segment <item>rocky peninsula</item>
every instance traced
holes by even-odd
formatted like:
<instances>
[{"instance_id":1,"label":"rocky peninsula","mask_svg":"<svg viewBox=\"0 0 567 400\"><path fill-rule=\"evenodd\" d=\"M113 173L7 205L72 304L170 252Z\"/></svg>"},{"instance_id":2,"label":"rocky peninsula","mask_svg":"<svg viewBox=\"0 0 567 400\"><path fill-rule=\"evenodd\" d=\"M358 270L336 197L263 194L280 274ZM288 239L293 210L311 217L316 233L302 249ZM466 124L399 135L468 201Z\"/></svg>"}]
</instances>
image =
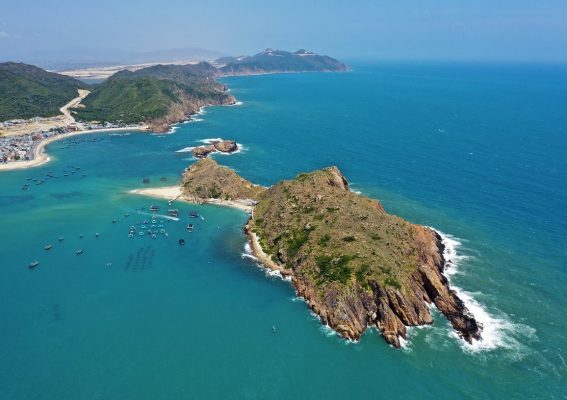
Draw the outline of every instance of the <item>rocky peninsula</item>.
<instances>
[{"instance_id":1,"label":"rocky peninsula","mask_svg":"<svg viewBox=\"0 0 567 400\"><path fill-rule=\"evenodd\" d=\"M347 339L356 340L370 327L376 327L387 342L398 348L407 336L407 327L432 324L433 320L430 310L432 303L447 318L456 332L466 341L480 340L482 327L469 312L444 275L443 245L440 236L432 229L410 223L386 212L380 202L349 191L348 181L335 166L299 175L291 180L281 181L269 188L258 186L242 178L229 168L221 166L211 159L204 159L195 163L184 173L181 192L184 199L201 203L214 202L244 202L251 206L251 216L245 228L254 254L265 266L289 277L297 293L320 318L323 322Z\"/></svg>"}]
</instances>

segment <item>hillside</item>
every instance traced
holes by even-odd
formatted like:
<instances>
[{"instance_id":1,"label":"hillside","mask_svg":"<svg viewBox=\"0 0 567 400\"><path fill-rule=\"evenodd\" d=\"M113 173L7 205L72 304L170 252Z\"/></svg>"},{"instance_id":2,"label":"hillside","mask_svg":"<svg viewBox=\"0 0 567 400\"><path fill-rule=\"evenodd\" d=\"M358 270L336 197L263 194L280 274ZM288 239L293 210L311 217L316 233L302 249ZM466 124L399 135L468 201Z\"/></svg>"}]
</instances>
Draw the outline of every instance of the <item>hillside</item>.
<instances>
[{"instance_id":1,"label":"hillside","mask_svg":"<svg viewBox=\"0 0 567 400\"><path fill-rule=\"evenodd\" d=\"M78 95L77 89L88 87L85 84L73 78L55 73L49 72L35 66L19 63L7 62L0 64L0 121L12 119L26 119L34 117L46 117L60 114L59 109Z\"/></svg>"},{"instance_id":2,"label":"hillside","mask_svg":"<svg viewBox=\"0 0 567 400\"><path fill-rule=\"evenodd\" d=\"M207 199L240 200L256 199L267 190L260 186L252 184L239 176L231 169L220 165L211 158L205 158L192 165L183 176L182 188L182 192L185 198L199 202Z\"/></svg>"},{"instance_id":3,"label":"hillside","mask_svg":"<svg viewBox=\"0 0 567 400\"><path fill-rule=\"evenodd\" d=\"M184 175L183 186L185 196L193 201L213 197L234 200L249 198L258 201L246 228L255 254L266 266L292 278L292 284L322 321L346 338L358 340L369 326L376 326L386 341L396 347L401 345L400 339L406 338L407 326L431 324L433 320L428 306L431 302L442 312L462 338L470 342L479 339L482 328L470 314L444 277L443 245L438 234L429 228L412 224L396 216L386 213L378 201L351 192L345 179L337 168L333 167L299 175L293 180L279 182L268 189L259 189L226 167L221 167L212 160L206 159L194 164Z\"/></svg>"},{"instance_id":4,"label":"hillside","mask_svg":"<svg viewBox=\"0 0 567 400\"><path fill-rule=\"evenodd\" d=\"M127 123L147 122L156 130L166 130L169 124L181 121L198 112L200 107L211 105L223 105L235 103L234 98L226 92L226 87L215 80L214 76L216 69L207 63L193 65L159 65L142 69L134 72L126 71L119 72L94 89L83 103L85 107L78 111L76 115L79 119L89 121L121 121Z\"/></svg>"},{"instance_id":5,"label":"hillside","mask_svg":"<svg viewBox=\"0 0 567 400\"><path fill-rule=\"evenodd\" d=\"M268 49L253 56L228 57L224 57L215 61L222 75L243 75L286 72L341 72L348 71L348 67L344 64L337 60L328 56L319 55L309 51L301 49L293 53L286 51L274 49Z\"/></svg>"}]
</instances>

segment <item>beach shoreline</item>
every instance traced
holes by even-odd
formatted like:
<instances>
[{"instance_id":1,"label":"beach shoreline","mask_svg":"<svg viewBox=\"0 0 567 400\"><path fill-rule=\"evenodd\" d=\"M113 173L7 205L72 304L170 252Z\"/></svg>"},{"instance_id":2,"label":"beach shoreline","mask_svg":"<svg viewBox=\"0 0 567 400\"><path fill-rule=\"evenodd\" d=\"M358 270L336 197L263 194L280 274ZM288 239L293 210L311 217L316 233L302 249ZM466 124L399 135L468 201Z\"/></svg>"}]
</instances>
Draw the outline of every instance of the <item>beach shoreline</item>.
<instances>
[{"instance_id":1,"label":"beach shoreline","mask_svg":"<svg viewBox=\"0 0 567 400\"><path fill-rule=\"evenodd\" d=\"M250 201L242 200L235 200L209 199L196 201L185 197L182 194L180 186L165 186L167 187L146 188L129 190L128 193L162 199L169 201L181 201L192 204L201 204L216 205L238 209L247 213L251 214L254 207Z\"/></svg>"},{"instance_id":2,"label":"beach shoreline","mask_svg":"<svg viewBox=\"0 0 567 400\"><path fill-rule=\"evenodd\" d=\"M31 168L43 165L50 161L52 159L45 153L45 147L49 144L53 142L75 136L92 133L98 133L122 131L143 131L147 130L147 126L138 126L115 128L94 129L71 132L63 133L65 134L56 135L40 141L37 145L34 146L33 153L33 158L30 160L16 161L0 164L0 171L6 171Z\"/></svg>"}]
</instances>

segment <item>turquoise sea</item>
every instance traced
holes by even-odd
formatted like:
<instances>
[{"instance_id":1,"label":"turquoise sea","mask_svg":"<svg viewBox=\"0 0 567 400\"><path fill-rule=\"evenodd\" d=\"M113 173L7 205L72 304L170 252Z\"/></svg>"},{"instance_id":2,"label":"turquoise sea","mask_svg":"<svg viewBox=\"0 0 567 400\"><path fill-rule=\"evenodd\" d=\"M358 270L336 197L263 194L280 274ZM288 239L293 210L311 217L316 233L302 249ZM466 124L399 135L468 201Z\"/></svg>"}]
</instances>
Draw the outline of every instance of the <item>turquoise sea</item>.
<instances>
[{"instance_id":1,"label":"turquoise sea","mask_svg":"<svg viewBox=\"0 0 567 400\"><path fill-rule=\"evenodd\" d=\"M0 173L0 399L316 399L377 398L399 399L559 399L567 396L567 66L536 65L436 64L354 64L352 73L288 74L224 79L242 105L208 108L195 122L179 125L173 134L93 134L47 146L52 162L34 169ZM484 341L471 348L455 337L444 319L436 313L434 326L412 330L403 350L392 349L372 330L357 343L345 342L323 326L296 297L289 283L267 274L245 255L244 213L227 207L179 205L181 221L156 221L169 235L127 237L130 226L151 218L135 211L155 203L166 209L167 203L126 193L148 177L154 187L177 182L183 169L194 162L190 153L177 151L198 144L200 140L219 137L235 139L245 150L231 156L219 155L215 158L252 181L266 185L318 168L336 164L358 192L380 199L388 211L444 232L457 253L458 266L451 270L451 280L484 326ZM55 177L38 186L25 178L43 179L51 171ZM188 221L188 210L197 210L204 218ZM197 226L192 234L184 228L189 221ZM41 264L32 271L26 266L35 259ZM24 183L32 183L29 191L20 190ZM179 237L188 241L184 248L178 245Z\"/></svg>"}]
</instances>

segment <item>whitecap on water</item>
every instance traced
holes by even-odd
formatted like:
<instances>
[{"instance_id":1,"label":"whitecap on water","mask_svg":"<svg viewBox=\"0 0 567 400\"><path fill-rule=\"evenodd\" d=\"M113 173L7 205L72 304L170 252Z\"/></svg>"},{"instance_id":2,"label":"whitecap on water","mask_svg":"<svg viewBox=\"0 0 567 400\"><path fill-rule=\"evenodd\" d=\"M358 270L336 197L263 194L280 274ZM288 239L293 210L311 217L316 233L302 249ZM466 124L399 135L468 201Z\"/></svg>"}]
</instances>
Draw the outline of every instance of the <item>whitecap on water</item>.
<instances>
[{"instance_id":1,"label":"whitecap on water","mask_svg":"<svg viewBox=\"0 0 567 400\"><path fill-rule=\"evenodd\" d=\"M175 151L178 153L191 152L195 147L193 146L191 147L186 147L182 149Z\"/></svg>"},{"instance_id":2,"label":"whitecap on water","mask_svg":"<svg viewBox=\"0 0 567 400\"><path fill-rule=\"evenodd\" d=\"M507 316L500 312L498 316L488 311L486 307L479 302L475 297L481 297L483 293L470 293L454 285L451 281L451 277L455 274L460 263L465 260L470 259L469 256L459 254L458 250L462 245L462 241L454 236L435 230L441 237L445 247L443 255L446 261L446 269L444 273L451 284L451 288L455 291L458 297L462 300L469 311L473 316L483 327L481 334L482 340L475 341L471 344L461 339L452 328L449 333L449 337L458 339L458 342L462 349L468 352L476 352L492 350L499 348L519 350L523 347L516 337L520 336L532 339L535 338L535 329L526 325L515 323L509 320Z\"/></svg>"}]
</instances>

